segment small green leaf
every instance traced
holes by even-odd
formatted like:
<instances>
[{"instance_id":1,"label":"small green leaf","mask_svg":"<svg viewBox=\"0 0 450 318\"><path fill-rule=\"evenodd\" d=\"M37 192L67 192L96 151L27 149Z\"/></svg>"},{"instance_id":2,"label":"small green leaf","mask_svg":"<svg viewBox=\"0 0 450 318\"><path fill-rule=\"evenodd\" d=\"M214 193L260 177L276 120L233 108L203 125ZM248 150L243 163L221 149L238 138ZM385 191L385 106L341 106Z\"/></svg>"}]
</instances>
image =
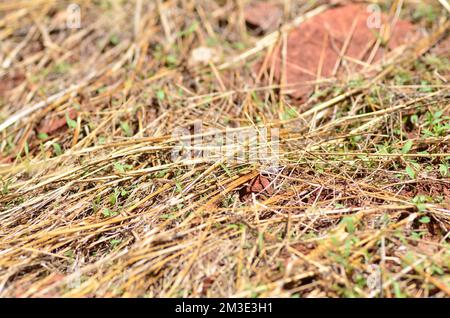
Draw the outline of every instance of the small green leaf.
<instances>
[{"instance_id":1,"label":"small green leaf","mask_svg":"<svg viewBox=\"0 0 450 318\"><path fill-rule=\"evenodd\" d=\"M434 118L436 119L440 118L443 114L443 110L438 110L440 111L436 111L433 115Z\"/></svg>"},{"instance_id":2,"label":"small green leaf","mask_svg":"<svg viewBox=\"0 0 450 318\"><path fill-rule=\"evenodd\" d=\"M124 165L120 164L122 163L117 162L113 164L115 165L114 166L115 170L116 170L121 173L125 173L125 169Z\"/></svg>"},{"instance_id":3,"label":"small green leaf","mask_svg":"<svg viewBox=\"0 0 450 318\"><path fill-rule=\"evenodd\" d=\"M9 186L11 182L10 181L9 179L8 181L7 181L3 183L2 194L6 195L7 194L9 193Z\"/></svg>"},{"instance_id":4,"label":"small green leaf","mask_svg":"<svg viewBox=\"0 0 450 318\"><path fill-rule=\"evenodd\" d=\"M162 178L167 174L168 170L169 169L164 169L166 170L162 170L155 173L155 177L158 178Z\"/></svg>"},{"instance_id":5,"label":"small green leaf","mask_svg":"<svg viewBox=\"0 0 450 318\"><path fill-rule=\"evenodd\" d=\"M29 153L29 146L27 140L24 145L24 151L26 156L28 157Z\"/></svg>"},{"instance_id":6,"label":"small green leaf","mask_svg":"<svg viewBox=\"0 0 450 318\"><path fill-rule=\"evenodd\" d=\"M170 65L176 65L178 62L176 56L172 55L168 55L166 58L167 63Z\"/></svg>"},{"instance_id":7,"label":"small green leaf","mask_svg":"<svg viewBox=\"0 0 450 318\"><path fill-rule=\"evenodd\" d=\"M426 81L421 81L421 87L419 89L420 92L432 92L433 89L430 86L429 88L429 83Z\"/></svg>"},{"instance_id":8,"label":"small green leaf","mask_svg":"<svg viewBox=\"0 0 450 318\"><path fill-rule=\"evenodd\" d=\"M164 100L165 96L165 92L162 90L158 90L156 94L156 96L160 101Z\"/></svg>"},{"instance_id":9,"label":"small green leaf","mask_svg":"<svg viewBox=\"0 0 450 318\"><path fill-rule=\"evenodd\" d=\"M262 251L264 247L264 234L263 232L259 232L258 235L258 248L259 252L263 252Z\"/></svg>"},{"instance_id":10,"label":"small green leaf","mask_svg":"<svg viewBox=\"0 0 450 318\"><path fill-rule=\"evenodd\" d=\"M77 122L71 119L70 118L67 112L65 115L67 124L69 128L74 128L74 130L77 126Z\"/></svg>"},{"instance_id":11,"label":"small green leaf","mask_svg":"<svg viewBox=\"0 0 450 318\"><path fill-rule=\"evenodd\" d=\"M356 228L354 220L355 221L353 217L344 217L343 220L342 220L346 227L348 233L354 233Z\"/></svg>"},{"instance_id":12,"label":"small green leaf","mask_svg":"<svg viewBox=\"0 0 450 318\"><path fill-rule=\"evenodd\" d=\"M111 211L107 208L104 208L102 212L105 217L109 217L111 215Z\"/></svg>"},{"instance_id":13,"label":"small green leaf","mask_svg":"<svg viewBox=\"0 0 450 318\"><path fill-rule=\"evenodd\" d=\"M62 154L62 150L61 146L57 143L53 143L54 153L55 151L56 156L60 156Z\"/></svg>"},{"instance_id":14,"label":"small green leaf","mask_svg":"<svg viewBox=\"0 0 450 318\"><path fill-rule=\"evenodd\" d=\"M426 209L426 207L424 203L417 203L416 206L419 212L424 212Z\"/></svg>"},{"instance_id":15,"label":"small green leaf","mask_svg":"<svg viewBox=\"0 0 450 318\"><path fill-rule=\"evenodd\" d=\"M105 208L102 210L102 214L106 217L116 216L118 213L119 212L113 211L109 210L111 209Z\"/></svg>"},{"instance_id":16,"label":"small green leaf","mask_svg":"<svg viewBox=\"0 0 450 318\"><path fill-rule=\"evenodd\" d=\"M411 179L414 179L416 175L415 171L409 166L408 165L405 169L406 172Z\"/></svg>"},{"instance_id":17,"label":"small green leaf","mask_svg":"<svg viewBox=\"0 0 450 318\"><path fill-rule=\"evenodd\" d=\"M410 150L413 144L414 143L410 140L408 140L404 145L402 149L402 153L405 154L407 154Z\"/></svg>"},{"instance_id":18,"label":"small green leaf","mask_svg":"<svg viewBox=\"0 0 450 318\"><path fill-rule=\"evenodd\" d=\"M74 258L75 256L74 251L70 249L71 250L69 250L65 252L64 251L64 256L71 258Z\"/></svg>"},{"instance_id":19,"label":"small green leaf","mask_svg":"<svg viewBox=\"0 0 450 318\"><path fill-rule=\"evenodd\" d=\"M114 34L112 35L111 36L109 40L111 44L115 46L120 42L120 37L119 39L118 35Z\"/></svg>"},{"instance_id":20,"label":"small green leaf","mask_svg":"<svg viewBox=\"0 0 450 318\"><path fill-rule=\"evenodd\" d=\"M101 146L102 145L106 143L106 138L102 136L99 136L98 138L98 142Z\"/></svg>"},{"instance_id":21,"label":"small green leaf","mask_svg":"<svg viewBox=\"0 0 450 318\"><path fill-rule=\"evenodd\" d=\"M394 288L395 297L398 298L405 298L405 296L401 291L401 290L400 286L398 282L393 282L392 284Z\"/></svg>"},{"instance_id":22,"label":"small green leaf","mask_svg":"<svg viewBox=\"0 0 450 318\"><path fill-rule=\"evenodd\" d=\"M245 44L241 42L234 42L236 43L232 43L232 47L234 47L236 49L241 50L245 48Z\"/></svg>"},{"instance_id":23,"label":"small green leaf","mask_svg":"<svg viewBox=\"0 0 450 318\"><path fill-rule=\"evenodd\" d=\"M110 242L110 243L112 247L113 248L114 248L123 241L120 239L112 239Z\"/></svg>"},{"instance_id":24,"label":"small green leaf","mask_svg":"<svg viewBox=\"0 0 450 318\"><path fill-rule=\"evenodd\" d=\"M127 137L131 137L133 134L132 130L130 128L128 123L126 122L121 122L120 124L121 128Z\"/></svg>"},{"instance_id":25,"label":"small green leaf","mask_svg":"<svg viewBox=\"0 0 450 318\"><path fill-rule=\"evenodd\" d=\"M189 27L182 31L178 33L178 36L186 36L192 33L196 30L198 26L198 22L196 21L194 21Z\"/></svg>"},{"instance_id":26,"label":"small green leaf","mask_svg":"<svg viewBox=\"0 0 450 318\"><path fill-rule=\"evenodd\" d=\"M172 214L163 214L158 217L165 220L169 219L173 219L176 217Z\"/></svg>"},{"instance_id":27,"label":"small green leaf","mask_svg":"<svg viewBox=\"0 0 450 318\"><path fill-rule=\"evenodd\" d=\"M419 222L426 224L430 222L430 218L427 216L422 216L424 217L420 218Z\"/></svg>"},{"instance_id":28,"label":"small green leaf","mask_svg":"<svg viewBox=\"0 0 450 318\"><path fill-rule=\"evenodd\" d=\"M298 115L295 109L291 108L287 108L283 114L282 113L281 119L283 120L287 120L298 117Z\"/></svg>"},{"instance_id":29,"label":"small green leaf","mask_svg":"<svg viewBox=\"0 0 450 318\"><path fill-rule=\"evenodd\" d=\"M111 205L115 205L117 201L119 194L120 194L118 189L116 189L115 188L114 193L111 193L109 198Z\"/></svg>"},{"instance_id":30,"label":"small green leaf","mask_svg":"<svg viewBox=\"0 0 450 318\"><path fill-rule=\"evenodd\" d=\"M220 162L220 165L221 167L226 173L230 178L233 177L233 176L231 172L224 164Z\"/></svg>"},{"instance_id":31,"label":"small green leaf","mask_svg":"<svg viewBox=\"0 0 450 318\"><path fill-rule=\"evenodd\" d=\"M40 132L42 133L38 133L38 138L42 140L44 140L48 138L49 137L46 133Z\"/></svg>"},{"instance_id":32,"label":"small green leaf","mask_svg":"<svg viewBox=\"0 0 450 318\"><path fill-rule=\"evenodd\" d=\"M411 123L416 124L419 122L418 118L419 117L415 114L411 116L410 119Z\"/></svg>"},{"instance_id":33,"label":"small green leaf","mask_svg":"<svg viewBox=\"0 0 450 318\"><path fill-rule=\"evenodd\" d=\"M439 171L442 177L444 177L448 176L449 172L448 166L445 164L439 164Z\"/></svg>"},{"instance_id":34,"label":"small green leaf","mask_svg":"<svg viewBox=\"0 0 450 318\"><path fill-rule=\"evenodd\" d=\"M177 190L177 191L181 193L183 190L181 184L177 181L175 182Z\"/></svg>"}]
</instances>

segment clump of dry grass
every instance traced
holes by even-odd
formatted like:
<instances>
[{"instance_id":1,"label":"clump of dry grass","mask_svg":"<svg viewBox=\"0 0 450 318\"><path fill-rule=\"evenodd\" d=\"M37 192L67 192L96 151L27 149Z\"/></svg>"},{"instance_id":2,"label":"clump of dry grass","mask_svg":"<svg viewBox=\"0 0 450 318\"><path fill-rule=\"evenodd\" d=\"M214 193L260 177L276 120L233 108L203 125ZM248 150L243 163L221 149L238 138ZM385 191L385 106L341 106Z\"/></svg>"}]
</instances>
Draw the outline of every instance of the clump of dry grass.
<instances>
[{"instance_id":1,"label":"clump of dry grass","mask_svg":"<svg viewBox=\"0 0 450 318\"><path fill-rule=\"evenodd\" d=\"M273 297L283 296L318 297L449 297L449 234L450 221L448 53L438 49L448 41L448 24L445 8L438 4L425 8L406 2L403 13L415 17L423 29L423 39L393 53L388 61L372 65L346 82L331 78L318 84L320 93L301 105L284 93L285 86L273 80L273 71L254 77L254 66L283 41L283 35L299 21L328 8L328 4L280 0L287 6L281 30L261 37L247 30L240 1L82 1L82 28L68 31L64 26L67 1L40 1L0 3L1 124L0 271L0 295L16 297L64 296L69 297L198 297L202 296ZM171 133L179 127L190 129L200 117L206 129L251 129L255 127L277 128L280 132L278 165L269 167L251 161L233 162L223 155L204 162L171 161L171 152L180 140ZM250 200L240 200L239 190L262 173L270 182L271 192L252 193ZM188 66L191 52L196 47L212 47L219 59L206 65ZM430 22L431 11L438 17Z\"/></svg>"}]
</instances>

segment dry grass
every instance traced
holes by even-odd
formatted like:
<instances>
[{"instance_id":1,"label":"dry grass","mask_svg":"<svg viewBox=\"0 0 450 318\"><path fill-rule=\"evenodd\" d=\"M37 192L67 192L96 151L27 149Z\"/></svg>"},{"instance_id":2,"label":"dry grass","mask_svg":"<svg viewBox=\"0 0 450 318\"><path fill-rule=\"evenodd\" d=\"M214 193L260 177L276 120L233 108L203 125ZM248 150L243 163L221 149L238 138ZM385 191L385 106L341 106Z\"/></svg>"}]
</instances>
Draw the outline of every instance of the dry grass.
<instances>
[{"instance_id":1,"label":"dry grass","mask_svg":"<svg viewBox=\"0 0 450 318\"><path fill-rule=\"evenodd\" d=\"M261 37L248 30L243 19L243 1L106 1L78 1L82 9L82 29L66 30L64 14L69 1L0 1L0 128L0 172L2 191L0 198L0 297L199 297L204 296L235 297L446 297L450 296L449 244L450 217L449 142L449 55L438 44L448 40L447 10L437 1L427 8L415 1L404 1L402 15L415 18L422 31L423 39L393 52L388 60L369 66L345 82L332 78L318 83L318 93L301 106L285 94L286 87L274 80L270 71L255 77L254 65L282 43L289 28L327 7L324 1L280 1L286 8L282 31ZM214 156L214 162L172 161L170 155L179 138L171 136L176 127L190 128L200 118L205 129L251 129L256 126L280 129L279 162L274 167L243 160L237 163L224 156ZM239 199L239 190L260 173L269 178L274 193L257 193L244 202ZM201 67L188 64L191 50L202 45L216 49L217 60Z\"/></svg>"}]
</instances>

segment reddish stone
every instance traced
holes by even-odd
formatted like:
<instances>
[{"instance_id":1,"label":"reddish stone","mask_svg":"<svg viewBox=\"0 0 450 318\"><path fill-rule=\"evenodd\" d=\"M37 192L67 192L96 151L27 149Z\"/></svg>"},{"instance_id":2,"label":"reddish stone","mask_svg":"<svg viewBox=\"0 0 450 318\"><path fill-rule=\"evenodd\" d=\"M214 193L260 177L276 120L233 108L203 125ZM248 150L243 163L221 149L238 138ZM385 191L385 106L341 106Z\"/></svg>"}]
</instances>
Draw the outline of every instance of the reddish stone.
<instances>
[{"instance_id":1,"label":"reddish stone","mask_svg":"<svg viewBox=\"0 0 450 318\"><path fill-rule=\"evenodd\" d=\"M362 5L351 4L341 7L330 9L306 21L288 35L286 65L286 83L291 89L290 94L297 98L306 98L312 91L313 85L306 82L316 81L321 53L324 57L321 73L321 77L328 77L332 76L340 52L347 38L351 32L353 23L356 23L351 39L345 52L346 56L365 62L371 53L373 45L377 38L378 29L368 29L367 20L372 14ZM374 61L380 60L388 51L403 44L409 43L417 34L413 25L406 21L398 20L392 31L390 39L386 47L381 46L376 55ZM353 72L361 69L362 65L347 60L344 67L342 59L336 76L343 76L348 71ZM275 63L275 78L280 81L281 55L279 50ZM383 13L380 18L382 23L389 20Z\"/></svg>"},{"instance_id":2,"label":"reddish stone","mask_svg":"<svg viewBox=\"0 0 450 318\"><path fill-rule=\"evenodd\" d=\"M255 2L246 6L244 12L244 16L247 23L254 26L259 27L261 30L266 31L272 30L278 27L279 23L280 24L283 13L280 7L274 4L270 3L259 2Z\"/></svg>"},{"instance_id":3,"label":"reddish stone","mask_svg":"<svg viewBox=\"0 0 450 318\"><path fill-rule=\"evenodd\" d=\"M252 193L257 194L264 192L265 193L263 194L272 195L274 191L272 187L271 186L270 181L265 177L261 175L259 175L253 179L248 185L242 188L239 192L240 200L244 202L250 200L252 197Z\"/></svg>"}]
</instances>

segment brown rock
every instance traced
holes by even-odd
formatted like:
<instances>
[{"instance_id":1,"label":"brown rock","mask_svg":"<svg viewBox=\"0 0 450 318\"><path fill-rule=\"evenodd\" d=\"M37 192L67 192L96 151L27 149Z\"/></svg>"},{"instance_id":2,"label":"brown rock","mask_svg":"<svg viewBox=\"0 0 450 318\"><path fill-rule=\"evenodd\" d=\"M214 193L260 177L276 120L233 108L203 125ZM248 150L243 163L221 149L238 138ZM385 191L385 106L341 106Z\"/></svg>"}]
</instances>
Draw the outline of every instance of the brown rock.
<instances>
[{"instance_id":1,"label":"brown rock","mask_svg":"<svg viewBox=\"0 0 450 318\"><path fill-rule=\"evenodd\" d=\"M280 7L274 4L265 2L253 2L245 7L244 12L244 16L247 23L252 26L260 28L264 32L270 31L276 29L280 24L283 13Z\"/></svg>"},{"instance_id":2,"label":"brown rock","mask_svg":"<svg viewBox=\"0 0 450 318\"><path fill-rule=\"evenodd\" d=\"M370 54L380 29L370 29L367 22L372 13L363 5L350 4L341 7L330 9L306 21L288 35L286 63L286 85L292 85L291 96L298 98L304 98L312 92L313 85L307 82L316 81L321 57L323 55L323 60L321 72L321 77L332 77L340 53L350 33L351 37L344 55L357 60L365 62ZM386 47L380 46L375 56L374 61L380 60L389 50L411 41L416 35L414 26L409 22L399 20L391 31L389 40ZM346 60L344 66L342 59L336 75L341 76L348 72L351 73L362 68L361 64ZM281 54L278 50L275 63L275 76L278 81L281 76ZM386 15L381 14L381 25L389 19Z\"/></svg>"},{"instance_id":3,"label":"brown rock","mask_svg":"<svg viewBox=\"0 0 450 318\"><path fill-rule=\"evenodd\" d=\"M257 194L263 193L270 196L274 192L272 187L271 186L269 179L261 175L259 175L250 181L248 185L242 188L239 192L239 196L241 201L246 202L244 201L249 201L252 197L252 193Z\"/></svg>"}]
</instances>

